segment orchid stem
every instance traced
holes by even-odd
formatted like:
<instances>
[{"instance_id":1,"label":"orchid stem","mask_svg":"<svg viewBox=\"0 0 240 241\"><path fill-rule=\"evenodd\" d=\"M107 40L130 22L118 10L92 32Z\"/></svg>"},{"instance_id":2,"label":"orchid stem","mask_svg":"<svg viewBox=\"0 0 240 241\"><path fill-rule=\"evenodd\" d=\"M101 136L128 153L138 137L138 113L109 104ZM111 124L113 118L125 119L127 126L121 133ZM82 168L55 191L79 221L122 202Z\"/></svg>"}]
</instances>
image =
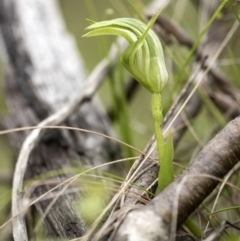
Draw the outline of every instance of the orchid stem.
<instances>
[{"instance_id":1,"label":"orchid stem","mask_svg":"<svg viewBox=\"0 0 240 241\"><path fill-rule=\"evenodd\" d=\"M164 137L162 132L161 127L163 120L162 109L162 105L161 94L159 93L153 93L152 98L152 113L154 121L155 129L155 133L157 145L158 154L160 166L158 181L158 188L162 191L174 180L173 167L172 158L166 157L169 155L165 152L167 152L167 148L164 141ZM199 228L191 218L188 218L184 223L189 230L197 237L201 238L205 237L203 232ZM173 149L172 151L169 152L173 152Z\"/></svg>"},{"instance_id":2,"label":"orchid stem","mask_svg":"<svg viewBox=\"0 0 240 241\"><path fill-rule=\"evenodd\" d=\"M173 181L174 177L173 172L173 167L172 160L167 160L170 158L167 158L166 153L164 153L165 149L165 145L164 138L161 128L162 123L163 119L162 110L162 105L161 94L159 93L153 93L152 98L152 113L154 121L157 146L159 160L160 166L158 182L158 186L161 192L162 191Z\"/></svg>"},{"instance_id":3,"label":"orchid stem","mask_svg":"<svg viewBox=\"0 0 240 241\"><path fill-rule=\"evenodd\" d=\"M155 132L157 143L157 147L158 151L159 161L162 160L164 147L164 140L162 132L160 128L163 119L162 112L162 107L161 94L159 93L153 93L152 98L152 113L154 121L155 128Z\"/></svg>"}]
</instances>

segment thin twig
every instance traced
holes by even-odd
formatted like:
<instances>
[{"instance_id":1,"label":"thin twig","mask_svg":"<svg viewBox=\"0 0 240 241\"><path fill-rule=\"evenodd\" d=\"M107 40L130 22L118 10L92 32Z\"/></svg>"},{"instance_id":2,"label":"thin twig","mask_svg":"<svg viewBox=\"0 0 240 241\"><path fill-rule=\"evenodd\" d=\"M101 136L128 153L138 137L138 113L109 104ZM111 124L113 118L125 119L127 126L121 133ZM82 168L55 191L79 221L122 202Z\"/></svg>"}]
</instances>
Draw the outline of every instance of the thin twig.
<instances>
[{"instance_id":1,"label":"thin twig","mask_svg":"<svg viewBox=\"0 0 240 241\"><path fill-rule=\"evenodd\" d=\"M86 81L85 87L80 90L76 92L66 105L64 105L61 109L38 124L39 129L33 130L27 137L24 142L20 151L18 159L16 165L13 179L12 202L12 214L14 218L13 221L13 236L16 241L20 236L22 241L27 241L28 239L26 229L26 225L24 219L23 213L20 212L24 209L23 198L23 182L30 155L33 150L39 142L44 133L45 129L41 129L41 127L52 125L57 125L61 123L69 117L74 111L77 108L85 101L90 100L107 75L109 70L109 59L104 59L98 64L94 70L90 75ZM118 49L114 45L110 51L111 67L116 63L116 57ZM121 41L119 44L123 49L126 43Z\"/></svg>"}]
</instances>

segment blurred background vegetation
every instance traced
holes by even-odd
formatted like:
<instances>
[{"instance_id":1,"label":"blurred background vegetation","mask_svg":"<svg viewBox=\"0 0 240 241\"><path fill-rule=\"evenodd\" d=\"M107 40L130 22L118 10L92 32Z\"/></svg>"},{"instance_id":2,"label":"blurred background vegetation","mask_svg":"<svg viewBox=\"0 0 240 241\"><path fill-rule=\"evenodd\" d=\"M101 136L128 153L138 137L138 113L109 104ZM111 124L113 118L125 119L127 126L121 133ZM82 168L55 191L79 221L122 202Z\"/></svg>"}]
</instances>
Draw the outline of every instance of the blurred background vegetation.
<instances>
[{"instance_id":1,"label":"blurred background vegetation","mask_svg":"<svg viewBox=\"0 0 240 241\"><path fill-rule=\"evenodd\" d=\"M106 36L94 38L82 38L85 28L89 25L86 19L91 19L96 21L100 21L118 17L132 17L139 18L147 4L151 2L150 0L70 0L60 0L59 2L68 30L75 37L77 45L87 71L85 72L90 73L99 61L106 57L110 47L115 38ZM151 94L142 88L138 88L137 92L131 102L126 105L126 113L121 117L120 115L114 125L118 138L132 145L141 150L145 147L154 132L153 121L151 115ZM206 105L196 119L191 122L191 126L192 130L187 132L178 147L175 154L175 161L184 165L194 158L203 145L207 143L211 137L212 130L220 127L221 119L226 123L228 122L220 112L220 119L216 119L217 108ZM166 113L174 99L180 91L184 82L176 83L179 78L179 70L184 63L188 55L190 50L181 46L178 42L174 40L173 44L169 47L163 44L170 76L169 83L163 93L163 97L164 113ZM6 136L0 136L0 172L1 180L7 180L0 183L0 223L3 223L9 215L10 199L10 181L15 159L15 155L8 143ZM164 11L169 17L183 27L188 34L195 40L204 26L200 26L200 12L195 1L189 0L179 0L174 4L170 4ZM240 58L240 40L235 38L229 42L224 52L224 57L217 63L225 73L232 81L233 86L240 89ZM114 108L114 97L113 92L121 98L121 89L123 84L128 80L129 76L119 64L118 72L114 73L112 78L108 79L99 90L100 97L106 110ZM3 91L0 87L0 115L8 114L4 99ZM188 64L180 81L189 77L191 73L192 59ZM227 219L231 221L239 216L230 212L222 214L222 219ZM2 88L3 70L3 65L1 62L0 71L1 86ZM123 151L126 156L135 154L125 150ZM228 201L236 206L236 199ZM232 195L226 190L227 200ZM120 81L122 76L125 82ZM235 180L235 184L240 182ZM239 193L233 195L240 196ZM179 173L181 169L176 170ZM127 119L127 123L123 122Z\"/></svg>"}]
</instances>

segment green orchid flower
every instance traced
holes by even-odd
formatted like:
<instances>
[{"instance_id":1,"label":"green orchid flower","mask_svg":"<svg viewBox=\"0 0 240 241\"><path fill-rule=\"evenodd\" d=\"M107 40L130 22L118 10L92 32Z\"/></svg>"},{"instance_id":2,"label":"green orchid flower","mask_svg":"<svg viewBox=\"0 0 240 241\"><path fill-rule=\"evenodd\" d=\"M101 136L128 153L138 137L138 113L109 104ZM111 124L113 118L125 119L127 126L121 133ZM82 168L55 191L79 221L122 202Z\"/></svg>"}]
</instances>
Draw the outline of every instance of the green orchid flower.
<instances>
[{"instance_id":1,"label":"green orchid flower","mask_svg":"<svg viewBox=\"0 0 240 241\"><path fill-rule=\"evenodd\" d=\"M86 37L104 35L118 35L124 37L129 43L129 45L123 53L121 57L121 62L125 67L137 81L153 94L152 97L152 112L155 125L155 129L159 159L161 166L159 174L159 186L162 191L173 179L173 175L172 160L167 160L171 155L168 154L170 149L173 153L173 148L165 148L169 151L164 152L165 146L163 135L160 128L163 119L162 110L161 93L168 80L168 75L161 43L155 32L151 28L161 11L161 8L156 15L151 19L147 25L138 20L130 18L119 18L111 20L99 22L90 21L91 25L85 29L90 31L82 37Z\"/></svg>"},{"instance_id":2,"label":"green orchid flower","mask_svg":"<svg viewBox=\"0 0 240 241\"><path fill-rule=\"evenodd\" d=\"M168 79L168 74L165 63L162 46L159 39L151 28L153 22L150 21L149 27L145 25L145 24L138 20L130 18L119 18L114 20L104 21L97 23L91 21L92 25L91 25L85 29L90 31L82 37L96 36L101 35L119 35L125 38L130 44L127 48L123 53L121 59L124 66L131 74L136 80L152 93L160 93L166 84Z\"/></svg>"}]
</instances>

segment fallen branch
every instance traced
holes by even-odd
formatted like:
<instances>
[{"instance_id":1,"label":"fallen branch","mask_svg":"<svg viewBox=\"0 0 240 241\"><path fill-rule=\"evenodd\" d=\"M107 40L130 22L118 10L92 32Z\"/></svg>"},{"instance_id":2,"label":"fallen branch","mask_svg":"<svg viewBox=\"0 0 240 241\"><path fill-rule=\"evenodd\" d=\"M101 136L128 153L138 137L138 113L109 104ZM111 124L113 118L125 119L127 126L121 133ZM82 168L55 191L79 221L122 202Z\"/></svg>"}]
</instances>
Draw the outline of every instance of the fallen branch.
<instances>
[{"instance_id":1,"label":"fallen branch","mask_svg":"<svg viewBox=\"0 0 240 241\"><path fill-rule=\"evenodd\" d=\"M150 202L146 205L129 213L122 223L113 240L115 241L142 240L170 240L170 236L175 234L176 227L181 225L185 220L203 201L215 188L219 182L234 166L240 159L240 148L239 144L240 140L240 117L237 117L226 126L215 138L211 140L197 156L190 166L171 184L166 189Z\"/></svg>"}]
</instances>

